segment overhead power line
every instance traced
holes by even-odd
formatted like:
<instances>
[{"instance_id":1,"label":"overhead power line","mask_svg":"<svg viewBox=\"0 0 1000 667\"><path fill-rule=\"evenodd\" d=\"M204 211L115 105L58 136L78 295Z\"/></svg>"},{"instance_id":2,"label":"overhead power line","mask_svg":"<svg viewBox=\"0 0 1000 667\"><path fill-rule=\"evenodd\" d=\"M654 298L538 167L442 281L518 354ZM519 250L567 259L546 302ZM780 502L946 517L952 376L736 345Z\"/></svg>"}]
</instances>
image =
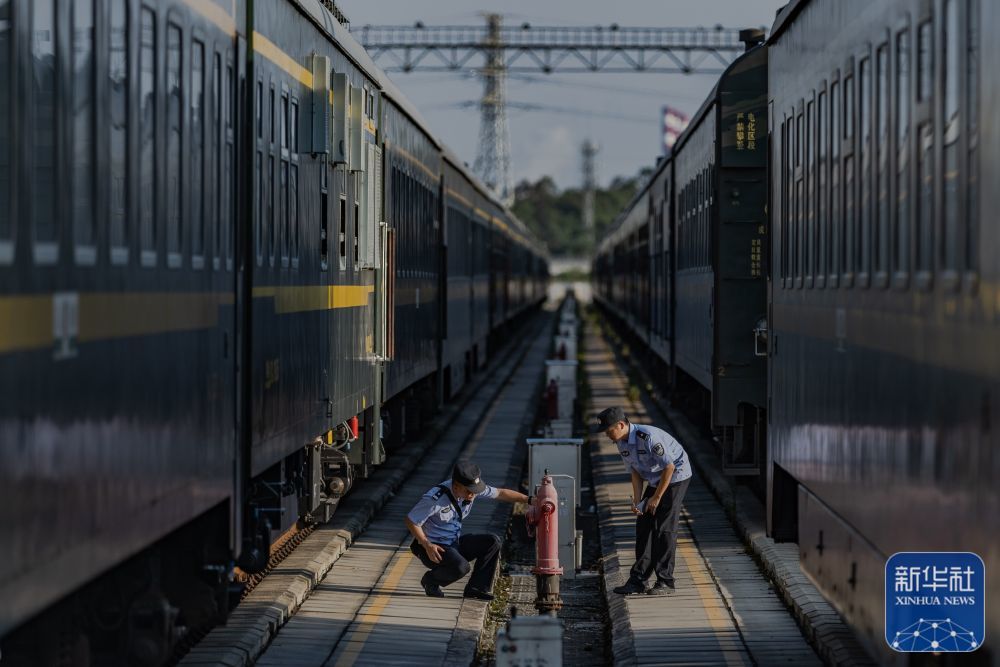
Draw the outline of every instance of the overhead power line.
<instances>
[{"instance_id":1,"label":"overhead power line","mask_svg":"<svg viewBox=\"0 0 1000 667\"><path fill-rule=\"evenodd\" d=\"M569 107L507 100L506 107L511 110L518 111L554 113L595 118L604 118L623 121L648 124L651 119L647 116L643 116L612 112L593 111L576 107ZM433 105L429 108L445 109L472 108L480 106L480 102L475 100L467 100Z\"/></svg>"}]
</instances>

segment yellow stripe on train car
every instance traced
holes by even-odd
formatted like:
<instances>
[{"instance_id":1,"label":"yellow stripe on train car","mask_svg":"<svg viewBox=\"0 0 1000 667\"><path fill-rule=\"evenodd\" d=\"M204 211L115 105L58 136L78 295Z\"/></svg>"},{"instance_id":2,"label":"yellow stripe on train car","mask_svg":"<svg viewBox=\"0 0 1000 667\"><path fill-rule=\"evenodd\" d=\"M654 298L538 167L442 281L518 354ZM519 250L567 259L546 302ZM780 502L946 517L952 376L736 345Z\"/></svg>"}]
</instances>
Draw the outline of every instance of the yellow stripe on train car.
<instances>
[{"instance_id":1,"label":"yellow stripe on train car","mask_svg":"<svg viewBox=\"0 0 1000 667\"><path fill-rule=\"evenodd\" d=\"M374 287L370 285L318 285L316 286L291 286L255 287L252 292L253 298L273 298L275 302L275 312L280 314L359 307L369 305L369 295L373 293Z\"/></svg>"},{"instance_id":2,"label":"yellow stripe on train car","mask_svg":"<svg viewBox=\"0 0 1000 667\"><path fill-rule=\"evenodd\" d=\"M261 33L255 30L253 34L253 49L307 87L312 89L313 83L313 77L311 72L296 61ZM331 93L331 104L332 102L332 91Z\"/></svg>"}]
</instances>

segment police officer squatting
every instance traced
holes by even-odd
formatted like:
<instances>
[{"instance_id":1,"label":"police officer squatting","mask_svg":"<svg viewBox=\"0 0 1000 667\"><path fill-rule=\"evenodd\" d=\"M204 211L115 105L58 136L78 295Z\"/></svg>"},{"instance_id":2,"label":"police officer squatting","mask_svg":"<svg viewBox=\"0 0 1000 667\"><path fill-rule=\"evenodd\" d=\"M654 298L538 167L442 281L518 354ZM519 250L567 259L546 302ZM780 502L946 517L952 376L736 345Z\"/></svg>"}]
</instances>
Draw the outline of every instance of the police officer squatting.
<instances>
[{"instance_id":1,"label":"police officer squatting","mask_svg":"<svg viewBox=\"0 0 1000 667\"><path fill-rule=\"evenodd\" d=\"M630 475L633 492L632 512L636 515L635 561L627 581L614 589L615 593L626 595L645 593L651 595L671 595L675 589L674 570L678 526L683 500L693 473L685 450L675 438L661 429L651 426L630 423L621 406L604 409L598 416L597 423L590 428L592 433L603 433L614 442ZM655 574L655 584L647 590L647 581Z\"/></svg>"},{"instance_id":2,"label":"police officer squatting","mask_svg":"<svg viewBox=\"0 0 1000 667\"><path fill-rule=\"evenodd\" d=\"M501 546L500 538L492 534L462 534L462 522L470 514L474 501L478 498L495 499L511 503L528 502L528 496L517 491L489 486L482 481L480 468L472 462L460 461L454 466L452 477L427 491L406 516L406 524L414 539L410 546L411 551L429 570L421 579L421 585L429 597L445 597L441 587L450 585L473 571L464 592L464 597L490 601L494 598L491 591ZM469 562L475 561L474 568Z\"/></svg>"}]
</instances>

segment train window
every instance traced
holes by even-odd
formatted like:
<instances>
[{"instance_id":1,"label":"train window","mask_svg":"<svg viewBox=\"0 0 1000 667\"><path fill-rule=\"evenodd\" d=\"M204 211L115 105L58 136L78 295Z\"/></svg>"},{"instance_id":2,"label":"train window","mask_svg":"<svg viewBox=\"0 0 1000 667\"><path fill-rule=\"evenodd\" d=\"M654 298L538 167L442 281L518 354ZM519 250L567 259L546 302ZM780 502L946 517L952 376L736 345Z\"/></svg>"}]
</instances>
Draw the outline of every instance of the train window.
<instances>
[{"instance_id":1,"label":"train window","mask_svg":"<svg viewBox=\"0 0 1000 667\"><path fill-rule=\"evenodd\" d=\"M697 267L701 265L702 228L703 224L704 206L703 172L699 171L695 176L694 184L695 192L695 212L693 222L693 233L692 262L693 266ZM634 248L635 245L634 240L630 245Z\"/></svg>"},{"instance_id":2,"label":"train window","mask_svg":"<svg viewBox=\"0 0 1000 667\"><path fill-rule=\"evenodd\" d=\"M167 30L166 82L167 86L166 189L166 229L167 265L172 268L180 267L182 263L182 204L181 199L184 195L182 185L181 148L182 135L181 82L181 31L175 24L169 24Z\"/></svg>"},{"instance_id":3,"label":"train window","mask_svg":"<svg viewBox=\"0 0 1000 667\"><path fill-rule=\"evenodd\" d=\"M127 264L129 255L128 242L128 182L129 178L128 157L128 0L111 0L109 10L108 60L109 166L109 239L111 263L117 265Z\"/></svg>"},{"instance_id":4,"label":"train window","mask_svg":"<svg viewBox=\"0 0 1000 667\"><path fill-rule=\"evenodd\" d=\"M293 268L298 268L300 247L300 240L298 196L298 175L297 154L293 153L289 174L289 213L291 229L291 251ZM292 151L297 151L298 135L297 131L298 121L298 102L293 99L290 105L290 142Z\"/></svg>"},{"instance_id":5,"label":"train window","mask_svg":"<svg viewBox=\"0 0 1000 667\"><path fill-rule=\"evenodd\" d=\"M784 280L784 286L790 287L792 275L792 258L794 215L794 196L795 178L794 155L795 148L794 139L796 121L793 108L786 112L783 124L783 146L781 158L783 162L782 207L783 211L781 219L782 230L781 265L781 275Z\"/></svg>"},{"instance_id":6,"label":"train window","mask_svg":"<svg viewBox=\"0 0 1000 667\"><path fill-rule=\"evenodd\" d=\"M860 262L857 267L859 272L858 280L861 285L868 285L868 275L871 269L872 215L872 150L871 139L872 135L871 108L872 97L871 90L872 80L870 58L864 57L859 61L858 84L860 130L859 144L860 182L860 197L859 206L860 228L859 233L856 237L853 252Z\"/></svg>"},{"instance_id":7,"label":"train window","mask_svg":"<svg viewBox=\"0 0 1000 667\"><path fill-rule=\"evenodd\" d=\"M706 213L705 265L710 268L712 261L711 242L713 229L712 224L712 208L715 204L715 190L717 186L716 171L716 163L710 163L708 170L708 204L710 208Z\"/></svg>"},{"instance_id":8,"label":"train window","mask_svg":"<svg viewBox=\"0 0 1000 667\"><path fill-rule=\"evenodd\" d=\"M892 269L901 281L909 271L910 224L910 111L911 107L910 92L910 67L909 30L903 30L896 35L895 106L896 146L897 153L896 166L896 201L894 223Z\"/></svg>"},{"instance_id":9,"label":"train window","mask_svg":"<svg viewBox=\"0 0 1000 667\"><path fill-rule=\"evenodd\" d=\"M828 163L829 123L827 99L827 93L824 89L818 94L817 108L818 163L817 168L817 204L816 208L817 222L817 247L815 271L816 275L817 287L825 287L825 276L827 272L827 249L829 245L829 206L827 185L828 181L827 174Z\"/></svg>"},{"instance_id":10,"label":"train window","mask_svg":"<svg viewBox=\"0 0 1000 667\"><path fill-rule=\"evenodd\" d=\"M56 208L56 199L52 194L58 191L56 180L57 103L56 60L56 13L55 0L44 0L31 4L33 16L31 47L31 61L34 97L31 118L31 152L33 167L30 183L31 191L31 219L35 243L34 253L36 263L55 263L58 258L58 234Z\"/></svg>"},{"instance_id":11,"label":"train window","mask_svg":"<svg viewBox=\"0 0 1000 667\"><path fill-rule=\"evenodd\" d=\"M701 228L703 200L703 196L701 184L701 174L699 173L694 176L692 183L693 193L693 210L691 220L691 230L690 263L692 267L700 267Z\"/></svg>"},{"instance_id":12,"label":"train window","mask_svg":"<svg viewBox=\"0 0 1000 667\"><path fill-rule=\"evenodd\" d=\"M278 223L280 227L281 266L286 269L289 265L289 257L291 249L291 226L290 209L288 203L289 191L288 187L289 153L288 149L289 103L289 96L287 87L283 87L278 112L279 128L280 155L278 193Z\"/></svg>"},{"instance_id":13,"label":"train window","mask_svg":"<svg viewBox=\"0 0 1000 667\"><path fill-rule=\"evenodd\" d=\"M932 120L926 120L917 129L917 173L918 179L917 200L916 269L928 275L933 266L933 253L932 249L934 212L934 162L934 133ZM917 37L918 69L918 99L923 102L929 99L933 77L932 25L928 20L919 26ZM924 287L930 284L925 282Z\"/></svg>"},{"instance_id":14,"label":"train window","mask_svg":"<svg viewBox=\"0 0 1000 667\"><path fill-rule=\"evenodd\" d=\"M13 262L14 238L11 193L12 161L12 145L10 127L11 118L12 78L12 70L11 38L12 28L10 0L0 0L0 264L7 264Z\"/></svg>"},{"instance_id":15,"label":"train window","mask_svg":"<svg viewBox=\"0 0 1000 667\"><path fill-rule=\"evenodd\" d=\"M807 103L806 112L806 157L805 174L806 182L804 186L805 194L805 243L804 274L807 280L807 286L812 288L815 269L816 227L816 216L815 175L816 171L815 162L816 153L815 148L815 102L811 100Z\"/></svg>"},{"instance_id":16,"label":"train window","mask_svg":"<svg viewBox=\"0 0 1000 667\"><path fill-rule=\"evenodd\" d=\"M263 181L263 155L262 151L258 149L255 154L254 193L254 203L256 210L256 258L258 267L263 264L264 222L264 213L266 209L264 197L265 197Z\"/></svg>"},{"instance_id":17,"label":"train window","mask_svg":"<svg viewBox=\"0 0 1000 667\"><path fill-rule=\"evenodd\" d=\"M941 189L942 199L941 233L939 246L941 263L944 268L952 271L958 269L959 247L959 160L958 151L960 130L959 101L960 70L959 51L961 36L959 29L958 0L945 0L944 8L943 61L941 70L944 80L942 147Z\"/></svg>"},{"instance_id":18,"label":"train window","mask_svg":"<svg viewBox=\"0 0 1000 667\"><path fill-rule=\"evenodd\" d=\"M677 255L678 269L681 265L683 248L681 244L680 233L680 228L683 222L683 205L685 188L682 187L678 194L676 203L677 209L677 225L675 241L677 244Z\"/></svg>"},{"instance_id":19,"label":"train window","mask_svg":"<svg viewBox=\"0 0 1000 667\"><path fill-rule=\"evenodd\" d=\"M843 132L842 135L844 140L850 141L854 133L854 117L855 113L854 100L854 78L852 73L847 73L844 78Z\"/></svg>"},{"instance_id":20,"label":"train window","mask_svg":"<svg viewBox=\"0 0 1000 667\"><path fill-rule=\"evenodd\" d=\"M802 164L804 153L804 147L806 136L805 119L803 111L798 113L796 124L796 163L795 186L794 220L792 240L792 251L793 275L796 281L796 286L801 288L803 273L803 236L805 221L805 185L802 170Z\"/></svg>"},{"instance_id":21,"label":"train window","mask_svg":"<svg viewBox=\"0 0 1000 667\"><path fill-rule=\"evenodd\" d=\"M844 162L843 166L844 172L843 184L844 188L844 200L842 263L844 286L850 286L856 266L855 240L857 235L856 203L855 198L856 187L855 178L855 159L853 150L854 118L856 111L854 103L854 77L850 74L844 77L843 90L844 103L843 110Z\"/></svg>"},{"instance_id":22,"label":"train window","mask_svg":"<svg viewBox=\"0 0 1000 667\"><path fill-rule=\"evenodd\" d=\"M339 201L339 264L341 272L346 269L347 237L347 200L345 195L341 195Z\"/></svg>"},{"instance_id":23,"label":"train window","mask_svg":"<svg viewBox=\"0 0 1000 667\"><path fill-rule=\"evenodd\" d=\"M73 132L71 157L73 174L72 203L75 250L75 261L79 264L93 264L96 260L96 234L94 208L95 135L94 128L94 0L76 0L73 6L72 93Z\"/></svg>"},{"instance_id":24,"label":"train window","mask_svg":"<svg viewBox=\"0 0 1000 667\"><path fill-rule=\"evenodd\" d=\"M226 267L227 271L233 270L233 259L235 240L235 217L233 208L234 192L234 175L235 155L233 121L233 110L235 101L236 89L235 84L233 51L230 47L227 52L226 78L223 97L224 101L224 112L226 119L226 141L224 161L223 182L223 192L222 218L225 228L225 243Z\"/></svg>"},{"instance_id":25,"label":"train window","mask_svg":"<svg viewBox=\"0 0 1000 667\"><path fill-rule=\"evenodd\" d=\"M289 146L289 95L284 91L281 96L280 119L280 144L282 149L287 149Z\"/></svg>"},{"instance_id":26,"label":"train window","mask_svg":"<svg viewBox=\"0 0 1000 667\"><path fill-rule=\"evenodd\" d=\"M279 187L278 214L278 221L281 226L281 266L285 268L289 267L289 254L291 242L291 231L290 210L288 204L288 178L289 162L281 159L279 171Z\"/></svg>"},{"instance_id":27,"label":"train window","mask_svg":"<svg viewBox=\"0 0 1000 667\"><path fill-rule=\"evenodd\" d=\"M279 228L279 224L276 218L275 195L276 178L275 175L275 159L273 155L268 155L267 160L267 167L265 189L266 213L265 222L267 234L267 247L266 254L268 255L270 266L274 265L277 249L277 233Z\"/></svg>"},{"instance_id":28,"label":"train window","mask_svg":"<svg viewBox=\"0 0 1000 667\"><path fill-rule=\"evenodd\" d=\"M830 287L835 287L843 265L841 256L843 245L842 235L844 227L841 215L841 167L840 160L842 108L841 103L841 87L839 81L834 81L830 88L830 161L831 165L830 176L830 230L831 234L828 283Z\"/></svg>"},{"instance_id":29,"label":"train window","mask_svg":"<svg viewBox=\"0 0 1000 667\"><path fill-rule=\"evenodd\" d=\"M682 253L682 263L681 267L686 269L691 266L690 256L691 232L691 222L693 205L692 186L690 181L684 186L684 207L682 217L681 232L681 236L680 240Z\"/></svg>"},{"instance_id":30,"label":"train window","mask_svg":"<svg viewBox=\"0 0 1000 667\"><path fill-rule=\"evenodd\" d=\"M930 99L933 85L933 59L932 26L930 20L921 23L918 29L918 58L917 99L922 102Z\"/></svg>"},{"instance_id":31,"label":"train window","mask_svg":"<svg viewBox=\"0 0 1000 667\"><path fill-rule=\"evenodd\" d=\"M274 144L276 140L276 108L275 87L273 83L271 83L269 90L268 113L270 143Z\"/></svg>"},{"instance_id":32,"label":"train window","mask_svg":"<svg viewBox=\"0 0 1000 667\"><path fill-rule=\"evenodd\" d=\"M793 266L795 211L795 142L796 118L793 108L786 122L787 128L787 161L786 184L787 190L786 197L787 209L785 225L785 235L787 239L785 277L790 281L794 278L793 271Z\"/></svg>"},{"instance_id":33,"label":"train window","mask_svg":"<svg viewBox=\"0 0 1000 667\"><path fill-rule=\"evenodd\" d=\"M781 199L781 227L780 234L781 244L780 248L781 266L780 274L784 282L789 276L788 268L789 264L789 229L791 217L790 212L790 194L791 172L790 149L789 145L790 137L790 127L792 120L787 117L782 121L781 136L781 184L782 190L780 195Z\"/></svg>"},{"instance_id":34,"label":"train window","mask_svg":"<svg viewBox=\"0 0 1000 667\"><path fill-rule=\"evenodd\" d=\"M329 228L329 211L328 190L326 186L325 176L327 168L326 165L321 163L320 168L321 177L320 188L320 220L319 239L320 261L320 269L325 272L328 268L328 258L329 246L328 242Z\"/></svg>"},{"instance_id":35,"label":"train window","mask_svg":"<svg viewBox=\"0 0 1000 667\"><path fill-rule=\"evenodd\" d=\"M978 161L979 127L979 83L980 69L979 0L968 0L966 47L966 69L967 85L966 89L968 160L966 181L968 190L966 201L967 234L965 240L965 268L969 271L978 271L979 205L979 165Z\"/></svg>"},{"instance_id":36,"label":"train window","mask_svg":"<svg viewBox=\"0 0 1000 667\"><path fill-rule=\"evenodd\" d=\"M297 154L299 152L298 139L299 105L298 107L298 101L293 98L290 104L290 117L289 130L290 134L289 145L292 152Z\"/></svg>"},{"instance_id":37,"label":"train window","mask_svg":"<svg viewBox=\"0 0 1000 667\"><path fill-rule=\"evenodd\" d=\"M204 262L205 204L204 200L205 192L204 182L205 174L205 93L204 44L196 39L191 42L191 90L190 94L191 144L191 169L190 182L192 267L201 268Z\"/></svg>"},{"instance_id":38,"label":"train window","mask_svg":"<svg viewBox=\"0 0 1000 667\"><path fill-rule=\"evenodd\" d=\"M681 233L681 240L682 259L681 268L689 268L691 265L690 256L692 204L692 199L691 184L689 181L684 188L684 206L682 218Z\"/></svg>"},{"instance_id":39,"label":"train window","mask_svg":"<svg viewBox=\"0 0 1000 667\"><path fill-rule=\"evenodd\" d=\"M235 91L234 82L234 72L233 51L231 48L227 50L227 71L225 87L224 104L224 110L226 122L226 127L232 129L233 127L233 112Z\"/></svg>"},{"instance_id":40,"label":"train window","mask_svg":"<svg viewBox=\"0 0 1000 667\"><path fill-rule=\"evenodd\" d=\"M224 133L222 113L222 94L223 96L221 54L216 52L213 57L212 87L213 93L213 105L212 126L214 130L214 167L211 174L208 196L211 203L213 234L213 269L217 270L221 267L223 215L223 201L226 195L221 190L221 185L224 181L222 175L222 160L224 149Z\"/></svg>"},{"instance_id":41,"label":"train window","mask_svg":"<svg viewBox=\"0 0 1000 667\"><path fill-rule=\"evenodd\" d=\"M795 147L796 145L795 160L795 166L797 167L801 166L804 152L804 145L803 141L804 135L804 121L802 113L800 111L797 117L796 134Z\"/></svg>"},{"instance_id":42,"label":"train window","mask_svg":"<svg viewBox=\"0 0 1000 667\"><path fill-rule=\"evenodd\" d=\"M933 127L931 122L924 122L918 130L918 197L917 201L918 217L917 256L917 268L921 271L930 271L932 267L932 258L931 245L933 241L933 142Z\"/></svg>"},{"instance_id":43,"label":"train window","mask_svg":"<svg viewBox=\"0 0 1000 667\"><path fill-rule=\"evenodd\" d=\"M887 285L889 250L889 203L890 191L888 179L888 169L890 138L888 134L888 93L889 80L888 75L888 44L883 44L876 50L875 105L876 120L875 169L876 176L875 193L875 222L873 244L873 260L875 262L876 280L882 288Z\"/></svg>"},{"instance_id":44,"label":"train window","mask_svg":"<svg viewBox=\"0 0 1000 667\"><path fill-rule=\"evenodd\" d=\"M140 188L138 196L140 228L141 264L148 267L155 266L157 261L156 198L156 119L157 114L155 88L156 72L156 34L155 17L152 10L143 7L140 14L139 87L139 116L140 120L139 137L140 144L139 159Z\"/></svg>"},{"instance_id":45,"label":"train window","mask_svg":"<svg viewBox=\"0 0 1000 667\"><path fill-rule=\"evenodd\" d=\"M701 231L700 238L699 257L701 266L706 267L709 265L708 255L709 255L708 241L710 230L709 226L710 210L710 171L711 167L710 165L703 170L702 179L702 196L704 204L701 219Z\"/></svg>"},{"instance_id":46,"label":"train window","mask_svg":"<svg viewBox=\"0 0 1000 667\"><path fill-rule=\"evenodd\" d=\"M256 209L256 258L258 267L263 265L265 232L265 214L266 208L264 178L263 153L261 147L263 139L263 82L259 79L256 84L255 102L256 132L258 138L255 156L255 175L254 186L255 192L254 201Z\"/></svg>"},{"instance_id":47,"label":"train window","mask_svg":"<svg viewBox=\"0 0 1000 667\"><path fill-rule=\"evenodd\" d=\"M263 85L262 81L258 80L256 85L255 104L256 128L256 134L258 138L263 139Z\"/></svg>"},{"instance_id":48,"label":"train window","mask_svg":"<svg viewBox=\"0 0 1000 667\"><path fill-rule=\"evenodd\" d=\"M692 250L692 262L695 267L700 267L702 263L703 229L704 225L705 205L704 180L704 172L700 171L695 178L695 186L696 208L693 222L694 242ZM633 248L636 246L633 238Z\"/></svg>"}]
</instances>

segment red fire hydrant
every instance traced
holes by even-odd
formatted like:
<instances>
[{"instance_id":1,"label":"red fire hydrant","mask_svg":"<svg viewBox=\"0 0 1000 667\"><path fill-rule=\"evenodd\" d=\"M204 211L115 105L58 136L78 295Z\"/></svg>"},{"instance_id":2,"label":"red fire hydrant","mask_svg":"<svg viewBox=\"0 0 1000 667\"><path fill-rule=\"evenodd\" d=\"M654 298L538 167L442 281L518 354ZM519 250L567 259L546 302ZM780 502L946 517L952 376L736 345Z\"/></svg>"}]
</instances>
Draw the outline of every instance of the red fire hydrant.
<instances>
[{"instance_id":1,"label":"red fire hydrant","mask_svg":"<svg viewBox=\"0 0 1000 667\"><path fill-rule=\"evenodd\" d=\"M558 494L549 475L545 475L537 489L526 517L529 535L536 535L536 564L532 571L536 576L536 608L541 612L561 610L562 604L559 589L559 578L564 571L559 562L558 517Z\"/></svg>"}]
</instances>

